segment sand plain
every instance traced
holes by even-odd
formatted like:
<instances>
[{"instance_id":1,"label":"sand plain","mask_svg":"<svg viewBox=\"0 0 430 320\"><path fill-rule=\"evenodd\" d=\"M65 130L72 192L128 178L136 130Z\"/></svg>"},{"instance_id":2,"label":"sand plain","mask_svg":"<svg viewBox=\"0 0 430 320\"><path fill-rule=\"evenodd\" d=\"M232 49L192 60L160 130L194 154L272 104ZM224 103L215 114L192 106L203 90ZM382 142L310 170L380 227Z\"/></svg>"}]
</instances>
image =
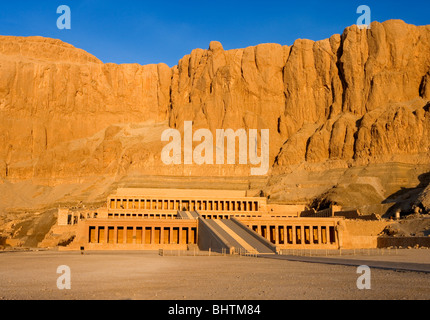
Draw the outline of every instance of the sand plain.
<instances>
[{"instance_id":1,"label":"sand plain","mask_svg":"<svg viewBox=\"0 0 430 320\"><path fill-rule=\"evenodd\" d=\"M93 252L82 255L78 252L67 252L44 251L34 252L0 253L0 300L201 300L366 300L430 300L430 274L414 272L400 272L389 270L373 269L371 276L371 290L359 290L356 285L358 276L356 267L319 264L236 256L160 256L154 252ZM62 265L70 266L71 273L71 290L58 290L57 285L57 268ZM414 257L426 255L423 259L427 261L430 250L404 250L394 259L404 261L413 261Z\"/></svg>"}]
</instances>

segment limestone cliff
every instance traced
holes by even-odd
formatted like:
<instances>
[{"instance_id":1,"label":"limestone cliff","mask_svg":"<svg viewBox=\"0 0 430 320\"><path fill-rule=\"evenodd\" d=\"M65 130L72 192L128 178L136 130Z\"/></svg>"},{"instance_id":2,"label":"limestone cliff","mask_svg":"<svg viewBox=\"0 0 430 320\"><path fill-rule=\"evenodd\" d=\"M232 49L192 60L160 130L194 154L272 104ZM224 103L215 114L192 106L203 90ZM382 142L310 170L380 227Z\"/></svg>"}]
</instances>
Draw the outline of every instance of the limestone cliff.
<instances>
[{"instance_id":1,"label":"limestone cliff","mask_svg":"<svg viewBox=\"0 0 430 320\"><path fill-rule=\"evenodd\" d=\"M249 176L247 166L165 167L160 160L161 132L168 127L182 129L184 121L194 121L195 128L270 129L270 159L272 167L265 191L276 199L284 201L303 201L323 193L349 177L346 171L371 165L398 163L412 166L415 171L408 181L390 180L383 184L382 199L399 188L417 183L419 174L430 170L430 26L413 26L397 20L381 23L373 22L370 30L361 30L354 26L347 28L343 33L322 41L298 40L291 46L272 44L226 51L219 42L212 42L208 50L196 49L179 61L177 66L170 68L164 64L147 66L104 64L93 56L61 41L36 37L0 37L0 178L7 182L20 183L28 180L51 187L67 183L80 183L84 180L104 177L119 180L124 177L141 175L188 176ZM329 179L321 182L321 177L330 172ZM384 174L375 172L374 178Z\"/></svg>"},{"instance_id":2,"label":"limestone cliff","mask_svg":"<svg viewBox=\"0 0 430 320\"><path fill-rule=\"evenodd\" d=\"M354 26L346 29L342 36L336 35L324 41L297 40L290 48L274 44L265 44L240 50L224 51L219 43L212 43L208 51L196 50L181 60L178 66L173 69L171 126L180 126L184 119L192 119L203 126L214 128L226 127L271 128L271 156L276 157L275 166L282 166L306 162L319 163L329 160L364 163L381 159L386 162L397 155L429 155L429 114L427 102L430 98L430 88L428 84L430 75L430 27L415 27L399 21L389 21L382 24L373 22L371 30L361 30ZM428 163L428 158L422 160Z\"/></svg>"},{"instance_id":3,"label":"limestone cliff","mask_svg":"<svg viewBox=\"0 0 430 320\"><path fill-rule=\"evenodd\" d=\"M30 179L35 177L48 178L76 177L84 175L111 173L113 162L119 162L121 153L121 140L113 142L111 138L118 133L116 125L135 123L158 122L167 119L171 76L171 69L165 64L147 66L104 64L90 54L57 40L34 37L26 38L0 37L0 149L1 177L14 180Z\"/></svg>"}]
</instances>

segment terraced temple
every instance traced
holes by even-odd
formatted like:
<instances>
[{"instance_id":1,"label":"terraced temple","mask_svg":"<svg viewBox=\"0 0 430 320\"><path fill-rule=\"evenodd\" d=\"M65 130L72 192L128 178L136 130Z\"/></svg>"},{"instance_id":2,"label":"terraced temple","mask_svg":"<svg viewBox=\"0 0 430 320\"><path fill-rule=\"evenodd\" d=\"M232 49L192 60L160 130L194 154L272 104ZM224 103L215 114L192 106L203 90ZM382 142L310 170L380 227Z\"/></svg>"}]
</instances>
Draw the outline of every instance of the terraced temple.
<instances>
[{"instance_id":1,"label":"terraced temple","mask_svg":"<svg viewBox=\"0 0 430 320\"><path fill-rule=\"evenodd\" d=\"M248 196L246 191L222 190L141 189L118 189L116 193L108 197L106 207L83 217L72 217L68 210L59 210L59 225L76 224L77 236L68 249L86 248L84 250L156 250L160 249L185 250L197 245L198 249L232 253L275 253L282 249L294 248L335 249L339 247L341 234L338 227L342 218L338 217L301 217L302 213L307 212L305 206L291 205L269 205L265 197Z\"/></svg>"}]
</instances>

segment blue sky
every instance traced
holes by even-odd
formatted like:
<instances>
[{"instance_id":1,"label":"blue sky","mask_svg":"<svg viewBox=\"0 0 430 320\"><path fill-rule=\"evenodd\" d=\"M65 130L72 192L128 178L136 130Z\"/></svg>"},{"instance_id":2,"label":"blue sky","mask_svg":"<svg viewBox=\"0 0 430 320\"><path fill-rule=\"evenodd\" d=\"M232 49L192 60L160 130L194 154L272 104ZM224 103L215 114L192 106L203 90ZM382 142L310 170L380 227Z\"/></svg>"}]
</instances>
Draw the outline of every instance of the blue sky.
<instances>
[{"instance_id":1,"label":"blue sky","mask_svg":"<svg viewBox=\"0 0 430 320\"><path fill-rule=\"evenodd\" d=\"M336 33L342 33L345 28L356 23L359 16L356 12L359 5L368 5L372 11L372 21L385 21L391 19L401 19L411 24L422 25L430 24L430 0L394 1L375 0L359 1L354 0L334 1L311 0L299 1L237 1L233 0L199 1L138 1L124 0L120 1L106 0L18 0L12 1L0 0L0 35L29 36L36 35L60 39L89 52L104 62L149 64L162 62L172 66L177 64L178 60L196 48L208 48L210 41L220 41L226 49L242 48L263 43L277 43L290 46L298 38L317 40L325 39ZM72 18L72 30L59 30L56 23L59 16L56 11L59 5L67 5L71 8Z\"/></svg>"}]
</instances>

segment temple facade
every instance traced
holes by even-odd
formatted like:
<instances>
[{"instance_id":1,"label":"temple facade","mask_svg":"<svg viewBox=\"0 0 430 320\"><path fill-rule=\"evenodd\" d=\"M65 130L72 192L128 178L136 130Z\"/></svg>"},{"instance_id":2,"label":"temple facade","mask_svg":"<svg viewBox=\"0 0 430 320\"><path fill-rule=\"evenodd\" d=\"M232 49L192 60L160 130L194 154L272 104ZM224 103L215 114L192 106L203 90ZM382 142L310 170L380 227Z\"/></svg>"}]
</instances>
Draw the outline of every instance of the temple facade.
<instances>
[{"instance_id":1,"label":"temple facade","mask_svg":"<svg viewBox=\"0 0 430 320\"><path fill-rule=\"evenodd\" d=\"M337 249L341 243L340 222L342 218L337 217L321 218L304 218L299 215L306 210L304 206L268 205L266 197L248 197L245 191L225 190L134 189L124 188L109 196L105 207L93 212L77 216L66 210L59 210L59 224L76 224L77 236L68 249L103 250L156 250L160 249L187 250L191 246L197 246L203 250L230 252L245 251L263 253L275 253L283 249L307 248L320 249Z\"/></svg>"}]
</instances>

